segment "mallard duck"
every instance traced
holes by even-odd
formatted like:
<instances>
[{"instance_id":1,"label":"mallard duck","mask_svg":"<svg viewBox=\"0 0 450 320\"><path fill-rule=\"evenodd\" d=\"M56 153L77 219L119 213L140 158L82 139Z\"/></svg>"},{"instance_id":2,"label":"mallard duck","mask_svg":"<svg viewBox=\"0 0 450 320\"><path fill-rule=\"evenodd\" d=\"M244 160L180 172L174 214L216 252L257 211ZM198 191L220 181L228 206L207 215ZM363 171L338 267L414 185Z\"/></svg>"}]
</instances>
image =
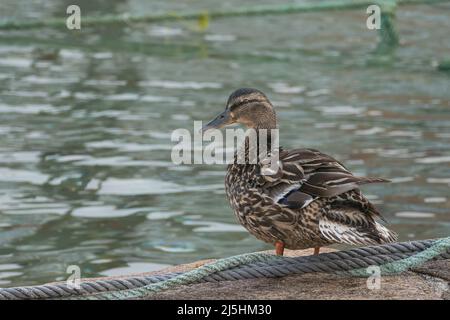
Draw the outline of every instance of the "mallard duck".
<instances>
[{"instance_id":1,"label":"mallard duck","mask_svg":"<svg viewBox=\"0 0 450 320\"><path fill-rule=\"evenodd\" d=\"M255 163L232 163L228 165L225 181L226 195L238 221L256 238L274 245L276 254L283 255L284 249L299 249L314 248L314 254L318 254L321 246L339 243L359 245L379 244L396 241L397 235L381 224L378 220L384 220L379 212L358 189L361 184L389 182L387 179L355 176L341 163L332 157L314 149L300 149L286 150L278 148L278 170L275 174L265 175L262 170L265 165L261 162L268 159L260 159ZM272 104L263 92L250 88L242 88L233 92L228 99L225 110L202 128L203 132L213 128L219 129L225 126L237 123L258 131L262 129L277 129L277 117ZM249 146L246 139L244 148L248 151ZM268 134L268 141L270 145L270 134Z\"/></svg>"}]
</instances>

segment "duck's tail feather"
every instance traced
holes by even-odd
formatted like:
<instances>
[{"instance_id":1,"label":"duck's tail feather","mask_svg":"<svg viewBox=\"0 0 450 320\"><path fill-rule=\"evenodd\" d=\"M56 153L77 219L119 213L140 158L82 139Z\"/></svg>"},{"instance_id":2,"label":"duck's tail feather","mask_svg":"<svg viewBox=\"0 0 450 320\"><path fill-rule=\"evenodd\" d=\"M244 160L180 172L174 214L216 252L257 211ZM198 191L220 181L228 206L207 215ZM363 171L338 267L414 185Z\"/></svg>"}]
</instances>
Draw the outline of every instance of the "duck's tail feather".
<instances>
[{"instance_id":1,"label":"duck's tail feather","mask_svg":"<svg viewBox=\"0 0 450 320\"><path fill-rule=\"evenodd\" d=\"M321 220L319 226L321 233L328 241L336 243L344 243L352 245L375 245L393 242L397 241L397 234L396 234L380 224L376 223L376 230L364 229L341 224L330 220L326 221Z\"/></svg>"},{"instance_id":2,"label":"duck's tail feather","mask_svg":"<svg viewBox=\"0 0 450 320\"><path fill-rule=\"evenodd\" d=\"M398 239L398 235L394 232L390 230L381 224L377 222L375 222L375 227L377 231L380 238L380 243L385 243L396 242Z\"/></svg>"}]
</instances>

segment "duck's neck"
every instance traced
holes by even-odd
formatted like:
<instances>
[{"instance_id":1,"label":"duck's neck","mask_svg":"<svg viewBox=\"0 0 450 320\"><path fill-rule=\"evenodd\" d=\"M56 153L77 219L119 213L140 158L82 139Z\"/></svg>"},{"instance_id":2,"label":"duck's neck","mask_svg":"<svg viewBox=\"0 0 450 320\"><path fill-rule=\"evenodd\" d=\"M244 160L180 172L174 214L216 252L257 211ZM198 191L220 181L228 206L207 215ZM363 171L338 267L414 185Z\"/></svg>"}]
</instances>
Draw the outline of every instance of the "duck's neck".
<instances>
[{"instance_id":1,"label":"duck's neck","mask_svg":"<svg viewBox=\"0 0 450 320\"><path fill-rule=\"evenodd\" d=\"M277 119L275 111L271 108L266 112L258 115L251 127L256 131L257 137L258 146L258 150L260 150L262 146L267 145L267 152L270 153L273 139L277 138L279 137L274 135L278 135L277 124Z\"/></svg>"},{"instance_id":2,"label":"duck's neck","mask_svg":"<svg viewBox=\"0 0 450 320\"><path fill-rule=\"evenodd\" d=\"M271 156L274 152L278 152L278 133L276 121L274 123L252 128L253 132L248 133L245 138L244 142L236 151L235 158L235 162L238 158L237 157L239 154L240 156L245 155L245 164L260 164L262 160L266 159Z\"/></svg>"},{"instance_id":3,"label":"duck's neck","mask_svg":"<svg viewBox=\"0 0 450 320\"><path fill-rule=\"evenodd\" d=\"M258 131L261 129L266 129L264 130L270 131L273 129L277 129L277 120L275 112L271 109L269 109L271 110L258 115L258 117L252 121L252 123L248 126Z\"/></svg>"}]
</instances>

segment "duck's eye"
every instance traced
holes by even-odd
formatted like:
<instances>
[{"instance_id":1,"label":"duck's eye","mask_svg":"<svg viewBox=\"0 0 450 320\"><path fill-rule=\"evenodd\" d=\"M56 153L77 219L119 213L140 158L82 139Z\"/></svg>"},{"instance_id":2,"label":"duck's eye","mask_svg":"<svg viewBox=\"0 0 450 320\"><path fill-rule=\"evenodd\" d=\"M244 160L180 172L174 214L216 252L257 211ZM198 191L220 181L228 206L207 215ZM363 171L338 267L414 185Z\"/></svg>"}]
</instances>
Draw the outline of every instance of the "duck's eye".
<instances>
[{"instance_id":1,"label":"duck's eye","mask_svg":"<svg viewBox=\"0 0 450 320\"><path fill-rule=\"evenodd\" d=\"M219 115L221 116L218 118L222 119L226 116L223 115Z\"/></svg>"}]
</instances>

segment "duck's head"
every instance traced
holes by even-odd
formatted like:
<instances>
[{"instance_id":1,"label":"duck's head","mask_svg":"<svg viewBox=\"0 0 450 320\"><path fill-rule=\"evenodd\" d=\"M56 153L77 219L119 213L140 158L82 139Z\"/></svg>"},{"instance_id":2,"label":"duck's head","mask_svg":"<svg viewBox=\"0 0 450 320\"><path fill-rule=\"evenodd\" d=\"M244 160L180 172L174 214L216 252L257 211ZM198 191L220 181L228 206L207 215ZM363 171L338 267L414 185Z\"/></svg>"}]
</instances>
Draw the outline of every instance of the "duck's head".
<instances>
[{"instance_id":1,"label":"duck's head","mask_svg":"<svg viewBox=\"0 0 450 320\"><path fill-rule=\"evenodd\" d=\"M276 115L271 103L264 93L256 89L250 88L242 88L234 91L229 97L224 111L202 128L202 133L210 129L219 129L223 127L237 123L242 124L249 128L260 129L275 129L277 125Z\"/></svg>"}]
</instances>

